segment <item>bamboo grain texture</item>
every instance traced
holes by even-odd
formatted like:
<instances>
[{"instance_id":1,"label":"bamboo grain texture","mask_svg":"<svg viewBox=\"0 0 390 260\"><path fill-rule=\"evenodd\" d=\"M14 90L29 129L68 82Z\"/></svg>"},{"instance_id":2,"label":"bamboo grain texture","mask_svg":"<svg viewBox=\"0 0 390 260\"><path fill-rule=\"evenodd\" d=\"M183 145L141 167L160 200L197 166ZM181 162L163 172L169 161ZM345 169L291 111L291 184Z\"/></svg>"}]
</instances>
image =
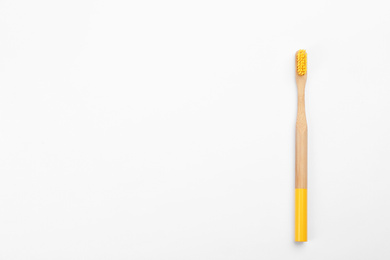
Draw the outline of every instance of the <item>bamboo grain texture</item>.
<instances>
[{"instance_id":1,"label":"bamboo grain texture","mask_svg":"<svg viewBox=\"0 0 390 260\"><path fill-rule=\"evenodd\" d=\"M298 106L296 126L296 154L295 177L295 188L302 188L307 189L307 125L305 109L305 87L307 76L307 74L300 76L296 73L296 80L298 91Z\"/></svg>"}]
</instances>

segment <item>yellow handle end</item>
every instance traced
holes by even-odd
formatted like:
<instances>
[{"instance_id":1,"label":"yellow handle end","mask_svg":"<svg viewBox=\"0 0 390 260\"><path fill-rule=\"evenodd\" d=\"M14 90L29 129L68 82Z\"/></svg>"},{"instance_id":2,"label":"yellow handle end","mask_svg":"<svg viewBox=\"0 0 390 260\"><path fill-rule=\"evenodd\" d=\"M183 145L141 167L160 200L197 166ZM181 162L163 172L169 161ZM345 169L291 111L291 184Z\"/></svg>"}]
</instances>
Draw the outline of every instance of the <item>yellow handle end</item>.
<instances>
[{"instance_id":1,"label":"yellow handle end","mask_svg":"<svg viewBox=\"0 0 390 260\"><path fill-rule=\"evenodd\" d=\"M295 241L300 242L306 242L307 240L307 189L295 189Z\"/></svg>"}]
</instances>

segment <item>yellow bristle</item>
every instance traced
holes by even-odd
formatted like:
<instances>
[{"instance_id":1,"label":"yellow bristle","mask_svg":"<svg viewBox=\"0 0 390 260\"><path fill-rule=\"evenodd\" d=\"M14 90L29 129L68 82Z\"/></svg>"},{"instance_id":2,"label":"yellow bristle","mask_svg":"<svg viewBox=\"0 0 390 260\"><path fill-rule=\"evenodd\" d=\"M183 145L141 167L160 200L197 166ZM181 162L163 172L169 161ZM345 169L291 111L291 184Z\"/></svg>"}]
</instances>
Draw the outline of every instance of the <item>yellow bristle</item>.
<instances>
[{"instance_id":1,"label":"yellow bristle","mask_svg":"<svg viewBox=\"0 0 390 260\"><path fill-rule=\"evenodd\" d=\"M305 50L299 50L297 53L296 57L297 71L298 75L302 76L306 74L307 70L307 54Z\"/></svg>"}]
</instances>

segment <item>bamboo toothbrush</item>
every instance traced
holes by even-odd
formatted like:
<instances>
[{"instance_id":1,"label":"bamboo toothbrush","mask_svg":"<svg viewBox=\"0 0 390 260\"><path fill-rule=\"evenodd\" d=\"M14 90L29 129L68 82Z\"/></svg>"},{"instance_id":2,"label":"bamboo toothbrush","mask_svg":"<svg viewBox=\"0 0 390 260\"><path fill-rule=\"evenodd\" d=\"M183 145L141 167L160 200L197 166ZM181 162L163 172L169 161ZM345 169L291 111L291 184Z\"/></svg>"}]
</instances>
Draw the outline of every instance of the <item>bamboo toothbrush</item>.
<instances>
[{"instance_id":1,"label":"bamboo toothbrush","mask_svg":"<svg viewBox=\"0 0 390 260\"><path fill-rule=\"evenodd\" d=\"M305 110L305 88L307 77L307 54L305 50L298 50L296 53L296 81L298 92L298 106L296 126L296 158L295 181L295 241L300 242L307 242L307 126Z\"/></svg>"}]
</instances>

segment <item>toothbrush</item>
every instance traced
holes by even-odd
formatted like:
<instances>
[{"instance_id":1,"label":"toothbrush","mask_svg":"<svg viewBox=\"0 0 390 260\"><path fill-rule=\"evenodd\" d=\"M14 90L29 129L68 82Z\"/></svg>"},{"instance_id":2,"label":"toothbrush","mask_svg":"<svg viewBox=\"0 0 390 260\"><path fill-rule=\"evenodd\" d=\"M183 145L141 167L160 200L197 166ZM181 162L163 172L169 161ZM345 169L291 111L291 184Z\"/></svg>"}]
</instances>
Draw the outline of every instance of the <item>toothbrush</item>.
<instances>
[{"instance_id":1,"label":"toothbrush","mask_svg":"<svg viewBox=\"0 0 390 260\"><path fill-rule=\"evenodd\" d=\"M296 158L295 181L295 241L300 242L307 242L307 126L305 110L305 88L307 77L307 54L305 50L298 50L296 53L296 81L298 92L298 106L296 126Z\"/></svg>"}]
</instances>

